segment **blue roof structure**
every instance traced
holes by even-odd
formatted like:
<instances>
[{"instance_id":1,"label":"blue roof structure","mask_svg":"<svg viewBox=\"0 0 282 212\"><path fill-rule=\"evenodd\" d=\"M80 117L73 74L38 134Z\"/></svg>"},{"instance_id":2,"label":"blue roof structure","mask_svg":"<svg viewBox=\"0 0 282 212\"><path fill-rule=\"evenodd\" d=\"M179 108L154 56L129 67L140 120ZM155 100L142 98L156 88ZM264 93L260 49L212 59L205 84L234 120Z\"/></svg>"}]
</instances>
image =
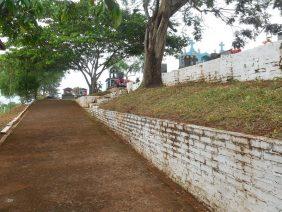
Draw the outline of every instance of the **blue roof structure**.
<instances>
[{"instance_id":1,"label":"blue roof structure","mask_svg":"<svg viewBox=\"0 0 282 212\"><path fill-rule=\"evenodd\" d=\"M203 57L205 56L209 56L209 54L207 52L201 53L199 49L197 52L194 48L194 46L195 42L193 40L189 40L189 45L191 46L189 52L185 53L181 56L196 56L196 57L198 60L198 62L203 62Z\"/></svg>"},{"instance_id":2,"label":"blue roof structure","mask_svg":"<svg viewBox=\"0 0 282 212\"><path fill-rule=\"evenodd\" d=\"M191 40L192 39L188 40L188 44L190 47L190 49L187 53L184 48L184 53L183 51L181 55L180 53L179 62L179 67L182 68L185 66L184 63L184 57L187 56L193 57L193 56L197 58L197 63L205 62L210 55L209 53L205 52L201 53L199 49L197 52L194 48L195 41ZM222 41L219 45L220 47L220 53L221 53L225 50L223 49L224 45Z\"/></svg>"}]
</instances>

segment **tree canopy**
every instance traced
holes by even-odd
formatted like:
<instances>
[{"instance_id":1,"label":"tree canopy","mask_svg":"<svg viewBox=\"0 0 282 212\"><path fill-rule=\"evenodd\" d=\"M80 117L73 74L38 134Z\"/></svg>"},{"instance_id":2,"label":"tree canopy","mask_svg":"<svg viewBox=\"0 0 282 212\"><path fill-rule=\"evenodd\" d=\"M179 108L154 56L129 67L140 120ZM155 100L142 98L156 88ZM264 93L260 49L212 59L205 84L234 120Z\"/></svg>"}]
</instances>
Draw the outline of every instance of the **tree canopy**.
<instances>
[{"instance_id":1,"label":"tree canopy","mask_svg":"<svg viewBox=\"0 0 282 212\"><path fill-rule=\"evenodd\" d=\"M235 32L233 47L238 48L243 47L246 43L247 39L253 39L258 36L261 32L274 33L278 33L282 28L280 23L271 23L270 20L271 15L269 11L269 8L282 10L281 0L195 0L176 0L172 1L162 0L133 0L129 1L125 0L123 2L127 4L131 2L134 10L140 10L142 7L147 19L147 25L145 37L145 54L144 77L144 83L145 87L159 86L162 84L161 73L161 64L164 54L167 34L169 29L174 31L176 22L171 18L177 13L181 13L183 16L183 21L187 26L192 28L193 30L189 37L199 41L202 37L202 34L204 22L203 17L208 14L212 14L227 25L240 25L240 29Z\"/></svg>"},{"instance_id":2,"label":"tree canopy","mask_svg":"<svg viewBox=\"0 0 282 212\"><path fill-rule=\"evenodd\" d=\"M1 93L5 96L9 97L14 96L19 96L22 102L28 102L33 99L35 99L39 96L52 95L57 95L57 88L62 78L64 73L60 71L46 71L46 69L38 69L36 72L33 68L28 59L26 60L18 56L20 55L12 55L8 54L0 56L0 83Z\"/></svg>"},{"instance_id":3,"label":"tree canopy","mask_svg":"<svg viewBox=\"0 0 282 212\"><path fill-rule=\"evenodd\" d=\"M161 77L161 65L164 54L175 55L186 45L186 40L176 34L177 22L172 17L177 13L181 12L185 24L193 29L189 37L193 37L197 40L201 39L203 28L203 16L210 13L228 25L241 25L240 30L236 31L233 46L237 48L245 45L247 39L255 38L261 32L276 33L281 30L281 24L271 23L268 8L275 8L282 9L281 0L202 0L198 1L178 0L171 1L161 0L132 0L135 6L122 10L116 0L97 0L93 1L85 0L76 1L46 0L0 0L0 35L8 37L8 42L4 45L0 39L0 49L9 48L9 52L0 58L1 72L1 78L0 87L6 95L22 95L27 99L31 96L36 97L38 93L45 93L47 87L56 87L63 74L68 70L76 70L81 72L88 84L90 93L98 91L98 81L103 72L112 66L121 66L125 69L135 69L134 63L130 65L127 60L132 57L145 56L142 65L144 69L144 87L160 86L162 82ZM13 75L15 83L7 84ZM128 4L128 1L122 1Z\"/></svg>"},{"instance_id":4,"label":"tree canopy","mask_svg":"<svg viewBox=\"0 0 282 212\"><path fill-rule=\"evenodd\" d=\"M25 78L13 78L25 81L29 83L33 82L34 88L32 91L34 97L39 93L46 90L43 85L47 86L46 83L52 85L58 85L57 81L62 77L57 72L63 73L70 69L80 71L83 75L89 87L89 93L98 92L98 81L102 73L116 63L134 56L139 56L143 54L144 50L144 41L146 26L146 17L142 14L136 11L118 10L114 15L108 15L113 11L116 6L111 7L109 1L98 1L94 2L86 0L82 0L78 2L60 1L40 1L40 5L45 9L42 12L37 14L37 22L40 24L34 23L30 28L32 33L17 33L14 39L10 39L7 44L9 51L0 61L7 64L4 66L11 66L14 74L22 76L18 73L22 72ZM168 37L167 54L177 54L182 47L186 44L186 40L172 33ZM3 78L9 77L11 72L7 69L3 69L2 74ZM119 16L123 18L117 22L113 21L113 16ZM52 79L50 82L43 79L44 73ZM8 95L22 95L16 90ZM6 89L8 84L3 81L2 89ZM7 95L7 92L2 92Z\"/></svg>"}]
</instances>

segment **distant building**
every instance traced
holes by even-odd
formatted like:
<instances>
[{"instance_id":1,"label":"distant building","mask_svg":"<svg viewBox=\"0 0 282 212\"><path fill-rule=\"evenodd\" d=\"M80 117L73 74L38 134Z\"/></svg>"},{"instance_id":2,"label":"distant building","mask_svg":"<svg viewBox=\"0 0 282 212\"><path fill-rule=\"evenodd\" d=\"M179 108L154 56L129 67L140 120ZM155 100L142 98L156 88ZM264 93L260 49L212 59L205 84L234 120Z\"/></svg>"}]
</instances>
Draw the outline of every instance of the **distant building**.
<instances>
[{"instance_id":1,"label":"distant building","mask_svg":"<svg viewBox=\"0 0 282 212\"><path fill-rule=\"evenodd\" d=\"M64 93L65 94L69 94L73 92L73 89L68 87L63 89Z\"/></svg>"},{"instance_id":2,"label":"distant building","mask_svg":"<svg viewBox=\"0 0 282 212\"><path fill-rule=\"evenodd\" d=\"M62 99L66 99L66 100L70 99L74 99L75 97L73 93L73 89L68 87L62 90L64 91L62 95Z\"/></svg>"},{"instance_id":3,"label":"distant building","mask_svg":"<svg viewBox=\"0 0 282 212\"><path fill-rule=\"evenodd\" d=\"M87 94L87 89L78 87L74 87L76 88L73 88L73 94L76 96L74 97L86 96Z\"/></svg>"}]
</instances>

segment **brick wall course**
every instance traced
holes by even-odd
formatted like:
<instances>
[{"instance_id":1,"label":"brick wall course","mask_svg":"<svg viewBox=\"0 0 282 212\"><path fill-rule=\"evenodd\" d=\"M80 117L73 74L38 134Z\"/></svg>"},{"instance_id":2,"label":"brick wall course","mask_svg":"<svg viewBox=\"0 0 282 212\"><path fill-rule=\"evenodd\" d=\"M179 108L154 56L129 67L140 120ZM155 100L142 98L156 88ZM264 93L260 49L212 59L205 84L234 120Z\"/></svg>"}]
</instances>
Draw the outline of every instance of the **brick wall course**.
<instances>
[{"instance_id":1,"label":"brick wall course","mask_svg":"<svg viewBox=\"0 0 282 212\"><path fill-rule=\"evenodd\" d=\"M173 180L193 194L201 201L205 202L213 209L217 211L269 211L273 212L282 210L282 141L280 140L248 135L245 134L174 122L175 121L164 120L105 110L94 107L89 111L97 118L126 140L135 150L141 154L159 169L165 173Z\"/></svg>"}]
</instances>

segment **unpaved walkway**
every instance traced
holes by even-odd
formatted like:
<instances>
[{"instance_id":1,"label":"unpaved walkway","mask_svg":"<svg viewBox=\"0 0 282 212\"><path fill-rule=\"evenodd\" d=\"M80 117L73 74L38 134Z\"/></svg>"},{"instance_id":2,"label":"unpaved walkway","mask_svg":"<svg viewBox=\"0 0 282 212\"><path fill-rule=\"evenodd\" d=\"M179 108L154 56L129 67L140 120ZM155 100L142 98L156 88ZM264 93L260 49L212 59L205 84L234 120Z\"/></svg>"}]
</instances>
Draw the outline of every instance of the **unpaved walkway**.
<instances>
[{"instance_id":1,"label":"unpaved walkway","mask_svg":"<svg viewBox=\"0 0 282 212\"><path fill-rule=\"evenodd\" d=\"M74 102L68 101L45 100L36 103L30 108L23 120L0 148L0 211L190 211L203 210L203 207L177 186L166 179L157 171L149 166L139 155L107 129L92 118Z\"/></svg>"}]
</instances>

